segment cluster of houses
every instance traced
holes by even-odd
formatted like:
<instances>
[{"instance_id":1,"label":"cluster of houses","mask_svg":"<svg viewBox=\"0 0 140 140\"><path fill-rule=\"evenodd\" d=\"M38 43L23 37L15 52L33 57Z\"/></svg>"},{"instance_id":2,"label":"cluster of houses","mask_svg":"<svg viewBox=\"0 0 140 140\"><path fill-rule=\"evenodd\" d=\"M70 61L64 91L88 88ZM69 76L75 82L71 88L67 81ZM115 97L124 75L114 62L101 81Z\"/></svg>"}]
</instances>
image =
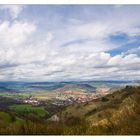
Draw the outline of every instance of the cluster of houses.
<instances>
[{"instance_id":1,"label":"cluster of houses","mask_svg":"<svg viewBox=\"0 0 140 140\"><path fill-rule=\"evenodd\" d=\"M76 95L72 94L63 94L56 96L56 98L57 103L56 102L53 104L57 104L58 103L60 106L60 101L62 105L67 104L78 103L82 103L87 102L92 100L93 98L90 94L90 97L88 94L82 95L84 94L78 95L74 94Z\"/></svg>"},{"instance_id":2,"label":"cluster of houses","mask_svg":"<svg viewBox=\"0 0 140 140\"><path fill-rule=\"evenodd\" d=\"M83 103L88 102L94 99L97 99L104 96L109 93L109 90L111 89L104 87L106 88L97 88L95 93L83 93L75 92L77 93L72 92L66 93L58 93L50 99L49 99L53 105L62 106L63 106L75 103ZM30 97L28 98L24 100L23 99L23 103L26 103L34 105L39 105L41 102L38 100L34 98Z\"/></svg>"},{"instance_id":3,"label":"cluster of houses","mask_svg":"<svg viewBox=\"0 0 140 140\"><path fill-rule=\"evenodd\" d=\"M94 99L97 99L106 95L107 94L109 94L110 88L106 87L100 87L102 88L97 88L95 93L87 93L71 92L69 90L69 93L60 93L55 97L57 98L55 98L57 102L53 103L55 104L58 105L56 104L62 105L66 104L70 103L68 104L77 103L81 103L88 102Z\"/></svg>"},{"instance_id":4,"label":"cluster of houses","mask_svg":"<svg viewBox=\"0 0 140 140\"><path fill-rule=\"evenodd\" d=\"M34 99L33 100L30 96L30 98L28 98L24 100L23 99L23 103L26 103L34 105L39 105L40 103L38 100Z\"/></svg>"}]
</instances>

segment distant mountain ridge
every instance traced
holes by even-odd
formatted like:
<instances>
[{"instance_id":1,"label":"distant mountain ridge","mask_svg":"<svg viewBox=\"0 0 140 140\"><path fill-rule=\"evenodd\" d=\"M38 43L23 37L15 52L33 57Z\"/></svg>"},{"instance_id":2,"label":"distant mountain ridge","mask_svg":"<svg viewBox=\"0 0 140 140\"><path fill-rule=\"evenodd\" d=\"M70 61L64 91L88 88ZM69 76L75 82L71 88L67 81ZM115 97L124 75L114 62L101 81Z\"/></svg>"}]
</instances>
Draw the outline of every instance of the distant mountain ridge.
<instances>
[{"instance_id":1,"label":"distant mountain ridge","mask_svg":"<svg viewBox=\"0 0 140 140\"><path fill-rule=\"evenodd\" d=\"M21 92L25 92L30 91L28 92L46 90L51 91L56 90L62 88L68 87L68 85L74 85L70 88L74 88L74 86L76 86L82 89L86 89L87 91L91 92L95 91L97 87L107 86L108 87L114 87L130 85L140 84L140 81L136 80L138 81L72 81L68 82L64 81L60 82L13 82L15 81L8 82L10 81L4 82L0 82L0 92L7 92L11 93L14 92L16 93Z\"/></svg>"}]
</instances>

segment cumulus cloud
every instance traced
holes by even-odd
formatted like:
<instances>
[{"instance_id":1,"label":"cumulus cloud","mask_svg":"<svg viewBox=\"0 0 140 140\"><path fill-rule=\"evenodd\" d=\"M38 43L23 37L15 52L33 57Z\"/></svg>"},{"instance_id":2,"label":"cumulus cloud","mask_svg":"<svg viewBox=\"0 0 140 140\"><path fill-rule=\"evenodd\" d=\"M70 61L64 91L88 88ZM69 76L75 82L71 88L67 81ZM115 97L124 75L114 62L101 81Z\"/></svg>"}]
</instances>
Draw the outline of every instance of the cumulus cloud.
<instances>
[{"instance_id":1,"label":"cumulus cloud","mask_svg":"<svg viewBox=\"0 0 140 140\"><path fill-rule=\"evenodd\" d=\"M131 42L134 38L140 34L139 21L136 19L129 19L127 15L123 16L122 20L119 19L115 13L114 17L105 17L107 18L106 22L101 19L96 21L84 22L79 20L75 23L66 25L62 28L56 20L56 24L58 24L58 28L52 29L50 28L49 30L45 28L48 24L44 17L43 18L45 23L46 23L45 27L40 27L40 25L35 24L31 21L15 20L11 22L9 21L2 21L0 24L0 79L3 80L7 79L8 80L48 81L53 80L53 81L70 80L112 80L124 80L139 79L140 77L139 66L140 68L140 57L135 53L139 50L139 46L134 48L132 47L124 53L112 55L109 51L117 48L122 48L124 44ZM114 43L110 40L111 35L122 33L128 36L128 41L124 42Z\"/></svg>"},{"instance_id":2,"label":"cumulus cloud","mask_svg":"<svg viewBox=\"0 0 140 140\"><path fill-rule=\"evenodd\" d=\"M25 22L20 22L16 21L12 23L9 22L9 21L5 21L1 23L0 24L0 42L1 46L9 46L9 44L12 48L14 46L20 45L25 42L32 33L36 30L36 26L34 24Z\"/></svg>"}]
</instances>

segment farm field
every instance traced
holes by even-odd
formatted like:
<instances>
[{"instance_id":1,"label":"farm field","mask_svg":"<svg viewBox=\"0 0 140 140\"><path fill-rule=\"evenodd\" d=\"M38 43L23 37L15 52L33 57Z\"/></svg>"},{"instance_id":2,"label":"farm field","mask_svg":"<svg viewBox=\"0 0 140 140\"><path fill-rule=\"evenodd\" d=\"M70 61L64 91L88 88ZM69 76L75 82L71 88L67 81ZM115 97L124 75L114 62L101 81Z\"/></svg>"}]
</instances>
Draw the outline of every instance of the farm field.
<instances>
[{"instance_id":1,"label":"farm field","mask_svg":"<svg viewBox=\"0 0 140 140\"><path fill-rule=\"evenodd\" d=\"M18 105L13 105L9 107L9 109L15 112L23 112L27 114L31 114L31 113L35 114L40 117L43 117L49 113L43 108L45 107L40 106L42 107L33 106L29 104L20 104Z\"/></svg>"}]
</instances>

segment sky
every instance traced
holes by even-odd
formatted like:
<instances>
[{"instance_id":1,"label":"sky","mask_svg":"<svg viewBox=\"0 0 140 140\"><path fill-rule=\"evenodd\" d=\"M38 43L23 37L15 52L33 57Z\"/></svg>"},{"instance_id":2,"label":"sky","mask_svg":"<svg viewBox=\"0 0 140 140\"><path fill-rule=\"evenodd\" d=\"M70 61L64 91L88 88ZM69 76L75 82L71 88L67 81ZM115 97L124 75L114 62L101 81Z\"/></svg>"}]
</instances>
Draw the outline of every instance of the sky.
<instances>
[{"instance_id":1,"label":"sky","mask_svg":"<svg viewBox=\"0 0 140 140\"><path fill-rule=\"evenodd\" d=\"M95 80L140 80L140 5L0 5L0 81L72 81Z\"/></svg>"}]
</instances>

